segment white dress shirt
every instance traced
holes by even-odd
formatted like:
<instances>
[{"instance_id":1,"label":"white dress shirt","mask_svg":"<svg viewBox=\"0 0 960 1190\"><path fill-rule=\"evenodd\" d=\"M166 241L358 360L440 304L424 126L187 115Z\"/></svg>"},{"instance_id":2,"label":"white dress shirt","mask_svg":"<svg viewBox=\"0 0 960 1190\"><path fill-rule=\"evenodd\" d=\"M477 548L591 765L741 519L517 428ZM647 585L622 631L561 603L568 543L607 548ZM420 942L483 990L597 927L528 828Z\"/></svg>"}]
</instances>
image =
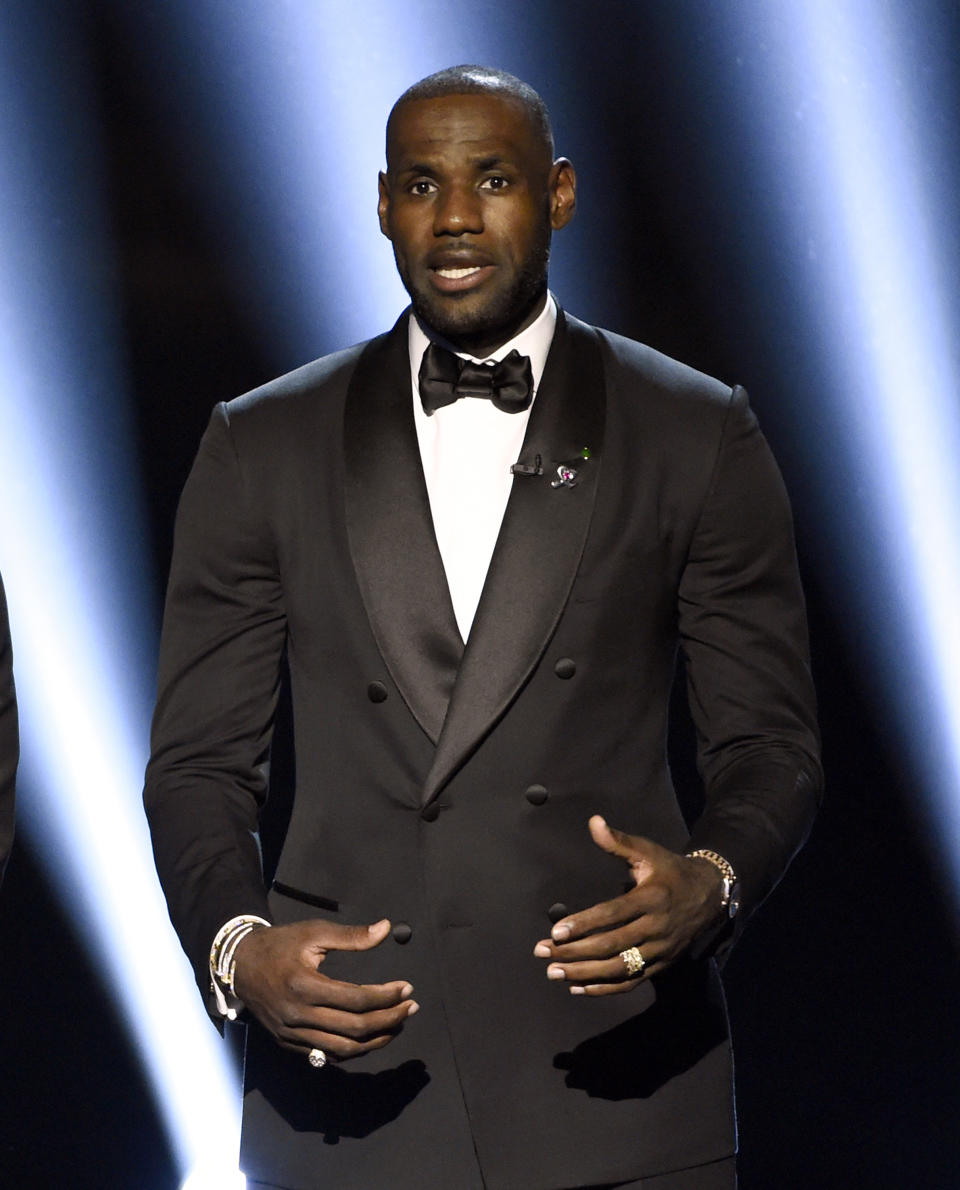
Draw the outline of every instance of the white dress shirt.
<instances>
[{"instance_id":1,"label":"white dress shirt","mask_svg":"<svg viewBox=\"0 0 960 1190\"><path fill-rule=\"evenodd\" d=\"M477 608L513 482L510 466L517 461L532 406L522 413L502 413L487 399L463 398L426 415L419 396L418 377L423 355L431 339L411 312L407 325L415 424L434 528L461 637L466 641ZM530 358L535 399L555 329L557 313L554 297L548 293L542 312L530 326L482 360L458 351L459 357L480 363L499 362L514 349ZM451 346L435 336L442 346Z\"/></svg>"}]
</instances>

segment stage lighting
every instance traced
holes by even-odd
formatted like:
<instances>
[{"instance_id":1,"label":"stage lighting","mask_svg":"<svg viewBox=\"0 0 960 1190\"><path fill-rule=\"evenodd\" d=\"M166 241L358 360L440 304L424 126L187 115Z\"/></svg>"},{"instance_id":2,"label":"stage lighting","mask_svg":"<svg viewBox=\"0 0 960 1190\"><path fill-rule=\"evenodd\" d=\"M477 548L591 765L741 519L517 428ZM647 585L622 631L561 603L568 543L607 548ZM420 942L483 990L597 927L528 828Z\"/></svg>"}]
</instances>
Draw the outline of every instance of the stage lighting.
<instances>
[{"instance_id":1,"label":"stage lighting","mask_svg":"<svg viewBox=\"0 0 960 1190\"><path fill-rule=\"evenodd\" d=\"M844 591L873 648L867 664L880 679L928 806L932 835L960 893L960 588L960 379L951 305L956 299L955 192L949 181L954 122L943 122L950 65L950 42L938 35L934 8L877 4L870 0L811 0L802 4L762 4L751 8L748 26L735 17L728 33L765 135L762 144L770 170L758 192L769 192L783 244L805 246L790 263L792 282L806 304L811 349L819 352L834 402L828 425L808 447L836 497L829 514L839 530Z\"/></svg>"},{"instance_id":2,"label":"stage lighting","mask_svg":"<svg viewBox=\"0 0 960 1190\"><path fill-rule=\"evenodd\" d=\"M393 102L408 85L436 70L460 62L508 61L527 18L522 8L461 5L453 20L447 0L413 0L400 6L380 0L357 0L349 5L293 0L278 5L198 3L194 0L172 0L151 12L153 38L142 39L136 6L118 3L114 10L129 32L130 46L154 92L163 91L165 121L172 153L181 155L184 175L235 280L234 291L247 306L249 324L279 368L288 368L388 329L409 301L394 269L391 246L379 233L377 221L377 174L384 166L384 125Z\"/></svg>"},{"instance_id":3,"label":"stage lighting","mask_svg":"<svg viewBox=\"0 0 960 1190\"><path fill-rule=\"evenodd\" d=\"M192 1171L181 1185L180 1190L246 1190L246 1178L239 1172L231 1172L215 1166L211 1168L200 1167Z\"/></svg>"},{"instance_id":4,"label":"stage lighting","mask_svg":"<svg viewBox=\"0 0 960 1190\"><path fill-rule=\"evenodd\" d=\"M0 454L0 553L15 643L23 755L18 804L19 825L101 967L144 1063L181 1166L236 1170L239 1104L235 1078L171 930L154 871L140 796L147 741L155 633L149 612L153 583L143 544L140 491L109 278L110 247L100 204L97 128L82 62L82 34L63 8L54 17L42 5L5 7L0 15L0 194Z\"/></svg>"}]
</instances>

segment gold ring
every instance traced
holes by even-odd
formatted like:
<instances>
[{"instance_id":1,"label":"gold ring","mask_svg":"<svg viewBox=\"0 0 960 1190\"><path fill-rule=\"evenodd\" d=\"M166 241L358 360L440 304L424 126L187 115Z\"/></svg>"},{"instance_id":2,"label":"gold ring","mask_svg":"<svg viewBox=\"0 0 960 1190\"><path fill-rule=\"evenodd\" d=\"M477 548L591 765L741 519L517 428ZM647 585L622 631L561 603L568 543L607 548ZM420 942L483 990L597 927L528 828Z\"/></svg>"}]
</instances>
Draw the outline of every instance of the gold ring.
<instances>
[{"instance_id":1,"label":"gold ring","mask_svg":"<svg viewBox=\"0 0 960 1190\"><path fill-rule=\"evenodd\" d=\"M633 976L641 975L646 967L647 963L639 949L635 945L620 952L620 957L624 962L628 975Z\"/></svg>"}]
</instances>

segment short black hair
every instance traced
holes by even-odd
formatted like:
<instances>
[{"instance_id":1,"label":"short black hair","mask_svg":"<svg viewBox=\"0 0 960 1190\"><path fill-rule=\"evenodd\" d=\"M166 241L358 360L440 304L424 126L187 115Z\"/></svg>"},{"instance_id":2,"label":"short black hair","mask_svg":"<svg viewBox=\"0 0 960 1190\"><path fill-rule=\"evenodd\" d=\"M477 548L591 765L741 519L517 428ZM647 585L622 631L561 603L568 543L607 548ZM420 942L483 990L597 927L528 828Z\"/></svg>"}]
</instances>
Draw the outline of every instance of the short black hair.
<instances>
[{"instance_id":1,"label":"short black hair","mask_svg":"<svg viewBox=\"0 0 960 1190\"><path fill-rule=\"evenodd\" d=\"M547 107L541 96L528 84L519 78L500 69L474 64L464 64L446 68L421 79L406 90L394 104L387 121L386 138L389 147L390 131L395 115L401 107L410 102L462 94L499 94L513 99L524 107L552 162L554 153L554 142L550 117Z\"/></svg>"}]
</instances>

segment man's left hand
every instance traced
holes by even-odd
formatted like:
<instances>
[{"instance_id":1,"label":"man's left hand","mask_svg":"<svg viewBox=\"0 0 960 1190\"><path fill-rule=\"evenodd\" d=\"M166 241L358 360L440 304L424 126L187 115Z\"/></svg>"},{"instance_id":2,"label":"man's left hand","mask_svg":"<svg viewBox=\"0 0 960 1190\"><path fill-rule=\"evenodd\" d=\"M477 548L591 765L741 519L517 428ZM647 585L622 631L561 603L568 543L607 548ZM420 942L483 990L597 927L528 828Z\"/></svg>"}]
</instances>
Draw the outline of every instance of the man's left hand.
<instances>
[{"instance_id":1,"label":"man's left hand","mask_svg":"<svg viewBox=\"0 0 960 1190\"><path fill-rule=\"evenodd\" d=\"M589 829L595 845L627 862L636 887L622 895L561 919L553 926L551 938L538 942L533 954L548 961L547 979L567 982L572 994L607 995L630 991L644 979L661 973L683 956L698 936L717 922L722 910L722 876L711 863L678 855L645 838L610 828L602 817L595 815L589 821ZM642 971L631 977L620 953L634 947L641 952L645 965Z\"/></svg>"}]
</instances>

